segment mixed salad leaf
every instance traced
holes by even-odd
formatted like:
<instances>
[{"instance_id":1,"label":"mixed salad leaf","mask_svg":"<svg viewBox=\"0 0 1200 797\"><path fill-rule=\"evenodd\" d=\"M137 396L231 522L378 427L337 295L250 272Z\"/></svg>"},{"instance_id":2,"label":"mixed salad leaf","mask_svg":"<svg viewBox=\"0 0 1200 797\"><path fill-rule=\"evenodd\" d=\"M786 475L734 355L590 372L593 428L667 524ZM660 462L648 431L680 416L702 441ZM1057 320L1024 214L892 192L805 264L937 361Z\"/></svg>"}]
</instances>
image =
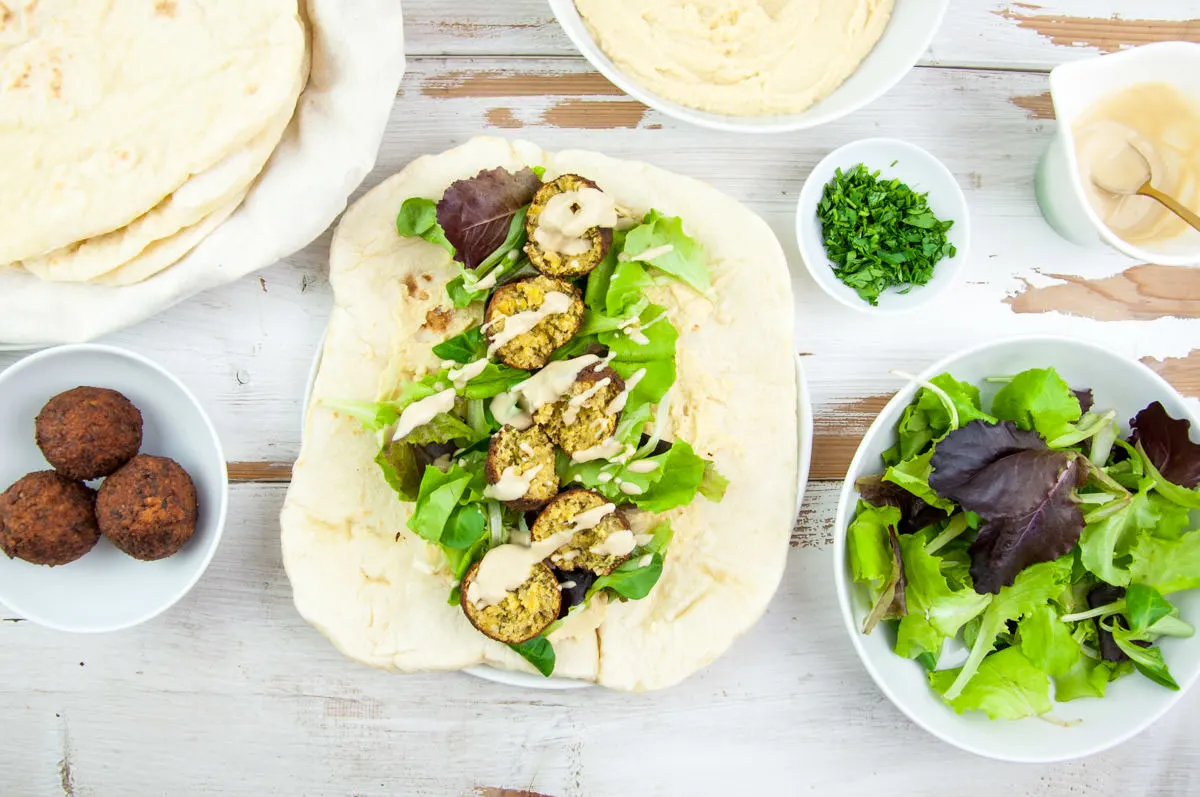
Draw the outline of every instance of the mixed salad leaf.
<instances>
[{"instance_id":1,"label":"mixed salad leaf","mask_svg":"<svg viewBox=\"0 0 1200 797\"><path fill-rule=\"evenodd\" d=\"M989 380L1002 385L985 409L981 389L943 373L921 386L897 423L896 444L884 454L885 472L858 480L859 509L846 532L850 573L868 594L864 634L884 623L893 635L893 651L926 667L930 687L956 712L981 711L993 719L1015 719L1049 713L1057 702L1105 695L1108 683L1135 671L1168 689L1178 689L1160 640L1195 633L1168 598L1173 592L1200 587L1200 534L1189 513L1200 506L1200 446L1190 440L1190 421L1173 419L1157 401L1132 418L1123 440L1114 411L1098 412L1090 388L1072 389L1052 367Z\"/></svg>"},{"instance_id":2,"label":"mixed salad leaf","mask_svg":"<svg viewBox=\"0 0 1200 797\"><path fill-rule=\"evenodd\" d=\"M679 335L664 306L652 302L648 293L657 286L677 280L702 293L712 288L703 248L684 231L682 220L652 209L642 216L625 215L611 232L611 243L589 273L571 278L584 301L584 319L577 333L550 356L550 363L593 354L627 383L619 405L608 405L618 418L612 440L620 454L579 461L557 449L553 468L561 485L589 489L623 513L664 513L698 499L721 501L729 482L685 440L664 441ZM444 553L450 604L460 603L464 577L493 550L504 545L528 545L533 519L521 507L493 496L496 474L488 469L489 445L502 427L493 399L518 401L520 386L537 372L508 365L493 349L486 324L474 324L431 347L441 367L395 386L390 395L376 402L326 400L328 407L355 418L377 437L377 465L400 501L414 505L407 529ZM460 270L446 287L448 301L458 309L489 300L497 290L538 273L525 251L531 235L531 205L544 187L544 169L493 169L451 184L440 198L411 197L400 206L396 222L399 236L422 239L449 252ZM508 645L545 676L554 673L555 653L548 636L598 596L618 601L645 599L661 577L672 534L669 522L657 523L612 572L554 571L563 598L560 616L533 637ZM422 411L414 425L405 412L419 403Z\"/></svg>"}]
</instances>

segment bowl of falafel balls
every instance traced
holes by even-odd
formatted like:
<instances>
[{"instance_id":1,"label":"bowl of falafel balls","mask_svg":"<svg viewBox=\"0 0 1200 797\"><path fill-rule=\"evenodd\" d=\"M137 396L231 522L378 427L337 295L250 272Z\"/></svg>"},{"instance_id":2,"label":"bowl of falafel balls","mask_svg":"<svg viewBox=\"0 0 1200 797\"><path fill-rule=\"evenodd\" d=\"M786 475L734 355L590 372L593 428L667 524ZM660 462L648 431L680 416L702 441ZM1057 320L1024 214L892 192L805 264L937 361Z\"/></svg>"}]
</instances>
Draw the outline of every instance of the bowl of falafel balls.
<instances>
[{"instance_id":1,"label":"bowl of falafel balls","mask_svg":"<svg viewBox=\"0 0 1200 797\"><path fill-rule=\"evenodd\" d=\"M154 618L178 602L199 580L217 550L226 517L228 479L223 451L215 429L197 400L179 380L141 355L108 346L76 345L43 350L0 372L0 554L0 604L31 621L56 630L97 633L129 628Z\"/></svg>"}]
</instances>

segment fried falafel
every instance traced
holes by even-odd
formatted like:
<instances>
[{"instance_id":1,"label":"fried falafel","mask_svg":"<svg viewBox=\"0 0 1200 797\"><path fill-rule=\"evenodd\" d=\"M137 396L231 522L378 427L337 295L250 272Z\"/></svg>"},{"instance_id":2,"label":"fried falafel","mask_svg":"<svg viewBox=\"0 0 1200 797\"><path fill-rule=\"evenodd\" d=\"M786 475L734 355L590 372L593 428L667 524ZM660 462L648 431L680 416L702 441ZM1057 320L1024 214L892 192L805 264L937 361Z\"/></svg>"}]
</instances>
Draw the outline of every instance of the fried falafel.
<instances>
[{"instance_id":1,"label":"fried falafel","mask_svg":"<svg viewBox=\"0 0 1200 797\"><path fill-rule=\"evenodd\" d=\"M496 497L511 508L524 511L538 509L557 494L559 487L559 479L556 469L556 453L552 442L541 428L533 426L523 432L510 426L505 426L493 436L489 444L485 470L490 490ZM522 495L511 498L505 498L503 487L497 488L507 472L512 476L529 478L529 487Z\"/></svg>"},{"instance_id":2,"label":"fried falafel","mask_svg":"<svg viewBox=\"0 0 1200 797\"><path fill-rule=\"evenodd\" d=\"M137 454L142 443L143 419L139 410L122 394L111 389L81 386L54 396L42 409L36 419L35 434L37 444L52 467L67 479L85 481L107 476L115 472Z\"/></svg>"},{"instance_id":3,"label":"fried falafel","mask_svg":"<svg viewBox=\"0 0 1200 797\"><path fill-rule=\"evenodd\" d=\"M582 326L585 308L579 289L567 281L543 276L536 276L506 284L496 289L488 303L485 317L484 330L490 345L501 344L496 350L497 358L511 367L526 370L534 370L545 366L553 352L571 340ZM520 334L513 334L514 330L504 331L514 317L527 313L532 314L521 318L536 319L536 314L549 299L562 307L562 311L550 313L540 318L532 328L526 328L520 323Z\"/></svg>"},{"instance_id":4,"label":"fried falafel","mask_svg":"<svg viewBox=\"0 0 1200 797\"><path fill-rule=\"evenodd\" d=\"M101 484L96 501L96 514L100 530L116 547L135 558L146 561L163 559L178 552L194 534L197 520L197 493L191 478L183 468L171 459L146 455L138 455Z\"/></svg>"},{"instance_id":5,"label":"fried falafel","mask_svg":"<svg viewBox=\"0 0 1200 797\"><path fill-rule=\"evenodd\" d=\"M608 500L595 491L583 489L572 489L561 493L546 505L531 528L531 537L534 542L543 541L560 532L576 530L571 540L548 557L549 564L561 571L590 571L601 576L609 574L628 558L634 546L629 524Z\"/></svg>"},{"instance_id":6,"label":"fried falafel","mask_svg":"<svg viewBox=\"0 0 1200 797\"><path fill-rule=\"evenodd\" d=\"M476 563L467 573L462 581L460 603L465 614L474 627L489 638L508 644L520 644L536 636L558 618L562 599L559 584L550 568L544 562L536 562L531 569L530 576L515 591L508 593L502 601L490 606L477 606L469 597L471 585L477 574L481 563Z\"/></svg>"},{"instance_id":7,"label":"fried falafel","mask_svg":"<svg viewBox=\"0 0 1200 797\"><path fill-rule=\"evenodd\" d=\"M33 564L54 566L67 564L80 558L91 550L99 540L100 534L94 509L95 492L79 481L70 480L54 471L40 471L23 477L0 496L0 549L10 558L18 558Z\"/></svg>"},{"instance_id":8,"label":"fried falafel","mask_svg":"<svg viewBox=\"0 0 1200 797\"><path fill-rule=\"evenodd\" d=\"M581 371L566 395L557 401L539 407L534 414L534 421L545 430L549 438L569 455L598 446L613 435L617 428L619 412L609 412L610 404L625 390L625 383L619 374L607 367L589 366Z\"/></svg>"},{"instance_id":9,"label":"fried falafel","mask_svg":"<svg viewBox=\"0 0 1200 797\"><path fill-rule=\"evenodd\" d=\"M538 241L537 230L543 222L542 215L551 201L557 196L587 189L599 190L597 183L574 174L565 174L541 187L534 196L526 218L526 228L528 239L525 250L533 267L543 274L554 277L576 278L588 274L604 260L612 244L614 228L606 226L594 226L582 232L579 238L586 243L587 248L583 251L566 253L542 246ZM572 211L579 212L579 205L572 205Z\"/></svg>"}]
</instances>

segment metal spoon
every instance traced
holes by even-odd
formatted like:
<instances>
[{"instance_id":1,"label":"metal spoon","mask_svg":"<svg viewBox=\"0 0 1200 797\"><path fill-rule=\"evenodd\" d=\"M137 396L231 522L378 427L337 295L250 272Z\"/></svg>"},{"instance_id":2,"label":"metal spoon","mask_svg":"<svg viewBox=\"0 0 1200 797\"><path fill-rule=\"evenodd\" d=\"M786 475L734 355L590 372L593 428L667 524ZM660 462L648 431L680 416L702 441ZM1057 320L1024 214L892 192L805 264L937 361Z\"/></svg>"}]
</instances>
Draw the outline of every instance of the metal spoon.
<instances>
[{"instance_id":1,"label":"metal spoon","mask_svg":"<svg viewBox=\"0 0 1200 797\"><path fill-rule=\"evenodd\" d=\"M1136 147L1129 145L1109 162L1110 169L1106 172L1102 169L1098 169L1092 173L1092 181L1102 190L1119 195L1139 195L1148 197L1157 201L1194 228L1200 232L1200 216L1188 209L1175 199L1152 186L1152 171L1149 161Z\"/></svg>"}]
</instances>

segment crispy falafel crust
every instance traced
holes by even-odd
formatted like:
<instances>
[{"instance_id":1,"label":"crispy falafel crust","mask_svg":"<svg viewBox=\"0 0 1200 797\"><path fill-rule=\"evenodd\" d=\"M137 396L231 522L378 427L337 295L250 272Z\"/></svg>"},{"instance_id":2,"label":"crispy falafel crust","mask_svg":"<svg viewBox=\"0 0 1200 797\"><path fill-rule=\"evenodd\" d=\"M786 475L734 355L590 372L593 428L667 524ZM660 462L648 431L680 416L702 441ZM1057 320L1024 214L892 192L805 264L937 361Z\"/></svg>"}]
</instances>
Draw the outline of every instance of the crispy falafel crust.
<instances>
[{"instance_id":1,"label":"crispy falafel crust","mask_svg":"<svg viewBox=\"0 0 1200 797\"><path fill-rule=\"evenodd\" d=\"M588 570L600 576L609 574L627 559L628 555L622 556L594 553L590 549L616 532L630 529L629 524L618 511L605 516L594 528L577 532L569 544L557 550L548 559L552 566L564 571ZM556 533L570 529L573 521L581 513L608 503L607 499L595 491L577 488L562 492L546 505L531 528L531 536L534 541L542 541Z\"/></svg>"},{"instance_id":2,"label":"crispy falafel crust","mask_svg":"<svg viewBox=\"0 0 1200 797\"><path fill-rule=\"evenodd\" d=\"M18 558L34 564L53 566L67 564L80 558L91 550L99 540L100 534L94 512L95 492L82 483L66 479L54 471L40 471L23 477L0 496L0 549L11 558Z\"/></svg>"},{"instance_id":3,"label":"crispy falafel crust","mask_svg":"<svg viewBox=\"0 0 1200 797\"><path fill-rule=\"evenodd\" d=\"M541 470L531 481L529 491L522 498L504 503L511 508L522 511L536 510L544 505L558 493L560 483L555 467L555 451L553 443L540 427L533 426L522 432L510 426L505 426L493 436L489 444L485 470L488 483L492 486L499 481L505 469L516 466L522 475L532 468L541 466ZM531 455L522 450L522 444L534 451Z\"/></svg>"},{"instance_id":4,"label":"crispy falafel crust","mask_svg":"<svg viewBox=\"0 0 1200 797\"><path fill-rule=\"evenodd\" d=\"M42 409L36 419L35 434L37 444L52 467L67 479L86 481L111 475L137 454L142 443L143 419L139 410L121 393L110 389L81 386L54 396Z\"/></svg>"},{"instance_id":5,"label":"crispy falafel crust","mask_svg":"<svg viewBox=\"0 0 1200 797\"><path fill-rule=\"evenodd\" d=\"M558 617L561 604L561 594L557 580L549 567L538 561L531 570L530 577L513 592L508 593L501 602L491 606L478 608L468 600L469 586L476 576L481 563L476 563L463 578L460 601L463 610L472 625L489 638L508 644L520 644L538 635Z\"/></svg>"},{"instance_id":6,"label":"crispy falafel crust","mask_svg":"<svg viewBox=\"0 0 1200 797\"><path fill-rule=\"evenodd\" d=\"M535 422L543 428L550 439L568 454L573 454L599 445L612 436L618 427L618 415L606 413L606 408L625 388L625 382L616 371L607 367L598 372L593 365L582 370L564 398L538 408L534 415ZM575 420L568 424L565 417L571 400L592 389L605 379L609 380L605 385L577 407Z\"/></svg>"},{"instance_id":7,"label":"crispy falafel crust","mask_svg":"<svg viewBox=\"0 0 1200 797\"><path fill-rule=\"evenodd\" d=\"M559 252L546 250L535 242L534 235L542 212L551 199L558 194L588 188L600 190L595 182L575 174L564 174L541 187L534 196L526 219L527 241L525 252L534 268L544 275L574 279L590 273L604 260L612 244L614 231L610 228L593 227L582 234L591 242L588 251L578 255L566 255Z\"/></svg>"},{"instance_id":8,"label":"crispy falafel crust","mask_svg":"<svg viewBox=\"0 0 1200 797\"><path fill-rule=\"evenodd\" d=\"M194 534L197 518L197 494L191 478L183 468L171 459L140 454L102 483L96 501L96 514L100 530L116 547L135 558L146 561L159 560L177 553Z\"/></svg>"},{"instance_id":9,"label":"crispy falafel crust","mask_svg":"<svg viewBox=\"0 0 1200 797\"><path fill-rule=\"evenodd\" d=\"M553 352L571 340L582 327L585 308L579 289L568 281L544 276L535 276L503 285L494 292L488 303L485 318L488 341L504 329L505 318L525 311L541 308L547 293L560 292L571 296L570 307L567 312L549 315L528 332L518 336L499 348L496 353L497 358L511 367L526 370L534 370L545 366Z\"/></svg>"}]
</instances>

